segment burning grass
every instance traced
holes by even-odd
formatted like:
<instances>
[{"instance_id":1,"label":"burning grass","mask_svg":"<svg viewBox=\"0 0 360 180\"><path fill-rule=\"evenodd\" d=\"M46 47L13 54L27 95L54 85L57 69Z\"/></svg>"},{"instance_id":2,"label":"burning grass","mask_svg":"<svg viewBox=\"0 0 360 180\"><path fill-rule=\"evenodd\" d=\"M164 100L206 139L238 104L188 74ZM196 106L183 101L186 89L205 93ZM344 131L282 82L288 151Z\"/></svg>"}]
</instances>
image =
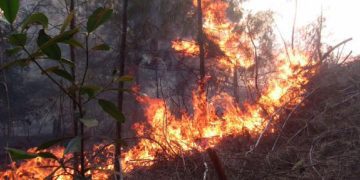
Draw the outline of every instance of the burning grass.
<instances>
[{"instance_id":1,"label":"burning grass","mask_svg":"<svg viewBox=\"0 0 360 180\"><path fill-rule=\"evenodd\" d=\"M276 125L281 119L281 114L284 114L284 110L291 108L303 102L304 96L309 79L314 76L318 66L307 55L298 53L290 56L279 56L276 63L277 70L275 74L269 78L267 86L263 91L257 102L245 104L243 109L239 108L233 101L232 97L225 93L212 97L207 100L207 96L194 89L193 98L193 114L184 114L180 117L173 115L167 108L166 103L162 100L142 96L138 96L138 101L144 105L144 110L147 121L135 124L134 127L137 137L146 137L139 140L137 144L122 154L122 166L125 173L130 173L135 169L143 167L149 167L157 164L159 160L171 160L205 152L207 149L219 146L223 139L230 136L247 136L251 138L259 137L253 148L257 148L262 137L267 134L276 132ZM10 170L1 176L30 177L42 178L52 175L64 179L69 179L72 170L65 165L59 162L58 166L63 167L44 170L41 174L37 170L41 171L42 166L52 165L53 161L49 160L37 159L43 162L37 163L36 159L25 162L18 168L14 168L14 175ZM95 178L111 176L105 171L111 171L113 167L110 162L111 156L109 152L112 152L112 146L105 150L105 157L109 160L100 165L101 159L92 159L88 157L88 166L96 165L96 170L87 172ZM219 115L216 110L218 103L215 103L220 101L225 113ZM27 172L27 166L29 162L32 168L39 166L35 171ZM57 157L64 159L61 161L66 162L68 158L64 157ZM98 146L94 146L93 152L97 152ZM57 151L62 151L62 149L54 149ZM207 107L203 110L201 107ZM30 172L38 172L34 174Z\"/></svg>"},{"instance_id":2,"label":"burning grass","mask_svg":"<svg viewBox=\"0 0 360 180\"><path fill-rule=\"evenodd\" d=\"M317 75L311 79L308 85L309 93L302 106L297 107L294 113L291 108L286 110L277 126L280 130L285 120L287 123L282 130L274 133L268 133L264 136L263 140L255 150L249 152L258 139L245 134L225 137L217 146L213 147L217 151L225 169L228 179L358 179L360 175L360 137L360 128L359 124L360 114L360 89L359 85L360 79L360 61L342 65L334 65L324 64ZM163 161L149 168L136 170L126 176L131 179L143 179L149 177L160 179L203 179L204 173L207 174L208 179L217 179L217 175L212 163L206 153L196 153L191 156L179 157L171 161Z\"/></svg>"},{"instance_id":3,"label":"burning grass","mask_svg":"<svg viewBox=\"0 0 360 180\"><path fill-rule=\"evenodd\" d=\"M310 79L307 88L310 95L303 101L303 106L299 106L289 119L288 114L293 110L288 108L277 125L279 129L287 118L287 123L283 130L272 133L268 132L255 150L250 152L250 147L256 143L257 137L253 137L246 132L232 136L226 136L213 148L217 151L226 172L228 179L292 179L296 178L305 179L356 179L360 177L359 171L360 153L359 107L360 89L359 85L360 77L358 73L360 69L360 62L356 61L345 65L323 65L316 76ZM216 179L216 172L207 154L195 150L190 154L180 154L170 159L166 155L157 154L155 159L141 162L148 162L150 166L139 167L125 175L127 179L146 179L150 177L154 179L202 179L205 172L209 179ZM112 159L107 153L99 155L99 159ZM46 171L42 164L38 164L37 168ZM104 161L101 167L105 167L109 162ZM23 163L18 169L24 168L29 171ZM275 141L279 135L279 140L274 148ZM112 152L111 147L103 152ZM24 179L30 179L26 175ZM109 172L106 177L110 176Z\"/></svg>"},{"instance_id":4,"label":"burning grass","mask_svg":"<svg viewBox=\"0 0 360 180\"><path fill-rule=\"evenodd\" d=\"M321 69L320 62L313 59L310 52L302 52L298 50L288 50L276 54L273 63L274 73L267 76L262 88L258 90L256 99L246 102L241 106L234 102L234 95L224 92L208 95L200 89L203 84L193 90L191 103L192 111L176 115L172 113L164 99L159 99L137 95L138 102L143 106L145 121L134 124L137 142L123 151L121 162L124 173L131 179L172 179L201 179L205 176L216 177L213 165L206 153L209 149L216 149L229 179L246 179L297 178L342 177L351 178L356 175L349 173L355 170L357 161L350 161L349 157L358 158L358 115L358 102L354 101L359 97L359 78L351 66ZM204 13L204 32L208 39L218 46L222 53L214 58L216 67L224 69L231 76L235 68L249 69L255 64L250 39L242 33L235 31L236 24L230 22L225 15L228 6L225 2L205 0L203 9ZM64 148L59 147L49 150L57 155L58 161L39 158L23 162L18 166L12 165L12 170L0 173L1 178L9 177L23 179L42 179L46 178L71 179L75 168L71 167L73 159L63 155ZM113 147L100 144L89 148L86 160L86 167L92 168L86 172L94 179L111 179L113 167ZM193 57L198 54L197 44L193 41L173 41L173 48L179 52ZM342 77L346 83L339 80L333 73L339 72L339 69L347 69L353 73ZM331 106L331 102L342 102ZM333 168L345 164L338 170ZM254 80L250 80L250 84L254 85ZM330 87L329 92L323 93ZM329 123L337 124L332 127Z\"/></svg>"}]
</instances>

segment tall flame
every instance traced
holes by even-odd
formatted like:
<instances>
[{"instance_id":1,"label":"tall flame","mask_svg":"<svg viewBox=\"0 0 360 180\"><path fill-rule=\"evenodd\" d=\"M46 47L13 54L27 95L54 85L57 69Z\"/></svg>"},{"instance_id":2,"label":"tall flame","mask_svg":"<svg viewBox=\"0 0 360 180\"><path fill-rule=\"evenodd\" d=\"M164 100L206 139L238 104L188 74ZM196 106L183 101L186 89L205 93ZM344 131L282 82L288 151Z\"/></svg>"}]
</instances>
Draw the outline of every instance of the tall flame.
<instances>
[{"instance_id":1,"label":"tall flame","mask_svg":"<svg viewBox=\"0 0 360 180\"><path fill-rule=\"evenodd\" d=\"M254 64L253 57L253 51L251 48L250 38L240 31L236 29L239 24L231 22L226 16L226 13L229 6L226 1L214 0L203 0L203 4L202 6L204 19L203 26L203 30L207 38L216 44L225 55L219 59L218 64L226 68L232 68L236 66L239 66L247 68L252 66ZM173 42L173 47L176 51L180 51L186 55L194 55L198 54L199 48L195 41L188 40L184 41L177 40ZM197 7L197 0L193 0L194 7Z\"/></svg>"},{"instance_id":2,"label":"tall flame","mask_svg":"<svg viewBox=\"0 0 360 180\"><path fill-rule=\"evenodd\" d=\"M275 63L275 72L270 76L255 102L245 102L242 108L235 102L230 94L223 92L212 97L208 97L198 89L193 90L192 97L192 113L185 113L176 116L169 110L165 100L143 96L137 96L138 103L143 104L146 121L134 124L133 128L139 140L137 144L122 154L121 164L125 173L130 172L136 168L152 166L158 158L169 159L179 156L189 155L195 152L202 152L219 144L223 137L230 136L240 136L247 133L254 137L260 134L265 128L271 118L275 123L280 119L276 112L283 107L290 107L299 104L303 99L303 95L306 91L305 86L316 72L316 68L310 68L316 63L305 53L291 51L277 55ZM225 1L203 0L204 24L204 30L206 37L216 44L224 54L216 59L216 63L220 66L228 68L239 66L247 68L253 65L253 54L249 40L244 34L236 31L236 24L228 20L225 13L228 5ZM13 164L13 169L0 173L1 180L7 177L21 179L43 179L55 170L59 163L47 159L38 158L24 162L17 168ZM108 146L103 153L108 158L104 161L100 158L91 159L92 165L97 163L103 165L87 174L92 174L94 179L108 179L112 168L113 146ZM184 41L175 40L172 47L177 51L189 56L194 57L200 52L196 42L191 40ZM72 170L59 168L54 175L61 179L71 179ZM54 148L50 151L60 158L63 157L64 148ZM99 150L101 145L94 145L94 151ZM91 166L90 159L87 159L87 165ZM203 110L204 101L208 102ZM205 121L209 123L198 123ZM30 148L30 152L35 151Z\"/></svg>"},{"instance_id":3,"label":"tall flame","mask_svg":"<svg viewBox=\"0 0 360 180\"><path fill-rule=\"evenodd\" d=\"M163 99L156 99L148 97L138 97L138 101L145 106L145 113L147 122L134 124L134 129L139 137L148 137L141 139L139 143L131 149L123 154L123 166L127 172L139 166L151 166L160 155L170 158L178 155L191 154L193 151L202 152L208 148L215 146L220 142L223 137L241 135L249 131L251 136L255 136L262 132L270 118L277 120L276 111L282 107L294 106L302 101L303 95L306 91L303 86L309 82L308 78L316 72L312 69L306 70L303 69L315 64L302 54L293 54L289 57L279 54L277 65L277 71L269 81L267 87L259 98L255 103L246 103L243 109L233 102L233 97L227 93L223 93L214 96L208 99L207 110L206 116L200 116L204 110L199 108L206 97L199 96L198 90L193 90L193 114L184 114L180 117L175 116L167 109L166 104ZM209 123L205 126L201 126L204 117ZM218 113L220 107L223 111L222 115ZM137 160L148 160L145 164Z\"/></svg>"}]
</instances>

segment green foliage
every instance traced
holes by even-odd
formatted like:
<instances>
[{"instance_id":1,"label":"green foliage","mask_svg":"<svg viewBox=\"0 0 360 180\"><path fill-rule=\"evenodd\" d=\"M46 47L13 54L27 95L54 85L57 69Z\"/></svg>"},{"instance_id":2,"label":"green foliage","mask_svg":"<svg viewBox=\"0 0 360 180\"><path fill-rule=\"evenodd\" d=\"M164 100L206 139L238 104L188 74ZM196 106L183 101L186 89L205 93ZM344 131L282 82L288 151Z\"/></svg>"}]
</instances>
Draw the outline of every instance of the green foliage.
<instances>
[{"instance_id":1,"label":"green foliage","mask_svg":"<svg viewBox=\"0 0 360 180\"><path fill-rule=\"evenodd\" d=\"M37 40L39 48L44 54L48 55L49 58L59 60L61 57L61 49L59 53L58 49L60 49L57 44L58 43L64 43L72 39L72 38L75 34L79 32L79 30L80 29L77 28L61 33L53 38L52 38L48 35L47 35L43 29L39 31L39 33L38 40ZM50 52L52 50L55 52ZM48 54L44 53L47 52Z\"/></svg>"},{"instance_id":2,"label":"green foliage","mask_svg":"<svg viewBox=\"0 0 360 180\"><path fill-rule=\"evenodd\" d=\"M73 47L78 47L84 49L84 47L81 43L74 39L70 39L68 40L64 40L62 43L70 45Z\"/></svg>"},{"instance_id":3,"label":"green foliage","mask_svg":"<svg viewBox=\"0 0 360 180\"><path fill-rule=\"evenodd\" d=\"M65 150L64 153L65 154L73 153L78 152L80 152L81 146L81 137L76 137L72 139L71 139L67 145Z\"/></svg>"},{"instance_id":4,"label":"green foliage","mask_svg":"<svg viewBox=\"0 0 360 180\"><path fill-rule=\"evenodd\" d=\"M98 102L98 103L104 111L110 115L116 120L121 123L125 122L125 118L123 114L118 109L116 105L109 101L103 99L99 99Z\"/></svg>"},{"instance_id":5,"label":"green foliage","mask_svg":"<svg viewBox=\"0 0 360 180\"><path fill-rule=\"evenodd\" d=\"M66 29L70 24L74 17L75 13L73 12L71 12L64 21L60 31L61 33L65 31Z\"/></svg>"},{"instance_id":6,"label":"green foliage","mask_svg":"<svg viewBox=\"0 0 360 180\"><path fill-rule=\"evenodd\" d=\"M57 43L61 43L71 40L74 35L79 32L79 28L77 28L67 31L61 33L55 37L54 36L54 41Z\"/></svg>"},{"instance_id":7,"label":"green foliage","mask_svg":"<svg viewBox=\"0 0 360 180\"><path fill-rule=\"evenodd\" d=\"M112 9L102 8L103 7L96 9L92 15L88 18L87 26L87 30L89 34L90 33L97 29L97 28L103 24L108 20L111 18L113 11Z\"/></svg>"},{"instance_id":8,"label":"green foliage","mask_svg":"<svg viewBox=\"0 0 360 180\"><path fill-rule=\"evenodd\" d=\"M4 14L5 17L8 22L12 24L16 18L19 8L19 0L0 0L0 8L3 10Z\"/></svg>"},{"instance_id":9,"label":"green foliage","mask_svg":"<svg viewBox=\"0 0 360 180\"><path fill-rule=\"evenodd\" d=\"M102 44L98 45L92 48L92 50L103 51L109 51L111 48L106 44Z\"/></svg>"},{"instance_id":10,"label":"green foliage","mask_svg":"<svg viewBox=\"0 0 360 180\"><path fill-rule=\"evenodd\" d=\"M92 118L83 118L79 120L88 128L90 128L98 126L99 123L96 119Z\"/></svg>"},{"instance_id":11,"label":"green foliage","mask_svg":"<svg viewBox=\"0 0 360 180\"><path fill-rule=\"evenodd\" d=\"M73 62L70 60L63 58L59 61L59 62L63 64L65 64L71 67L74 67L75 66L74 62Z\"/></svg>"},{"instance_id":12,"label":"green foliage","mask_svg":"<svg viewBox=\"0 0 360 180\"><path fill-rule=\"evenodd\" d=\"M52 59L59 60L61 59L61 50L57 44L55 43L53 43L47 46L48 47L42 47L47 43L51 41L49 40L53 39L48 35L45 33L44 29L43 29L39 31L38 40L37 38L37 43L43 53L47 55L48 57Z\"/></svg>"},{"instance_id":13,"label":"green foliage","mask_svg":"<svg viewBox=\"0 0 360 180\"><path fill-rule=\"evenodd\" d=\"M20 52L21 50L22 52L22 47L14 47L16 48L7 49L5 52L6 55L9 56L9 57L14 55Z\"/></svg>"},{"instance_id":14,"label":"green foliage","mask_svg":"<svg viewBox=\"0 0 360 180\"><path fill-rule=\"evenodd\" d=\"M32 159L37 157L37 155L36 154L32 154L21 150L19 150L12 148L6 148L6 149L9 153L12 159L12 160L17 161L17 160Z\"/></svg>"},{"instance_id":15,"label":"green foliage","mask_svg":"<svg viewBox=\"0 0 360 180\"><path fill-rule=\"evenodd\" d=\"M55 67L51 67L47 69L46 68L46 72L51 73L53 73L71 82L73 82L75 80L73 76L69 73L67 71L63 70L56 66Z\"/></svg>"},{"instance_id":16,"label":"green foliage","mask_svg":"<svg viewBox=\"0 0 360 180\"><path fill-rule=\"evenodd\" d=\"M17 28L12 26L14 33L8 37L10 43L13 47L6 52L10 57L22 52L21 56L26 56L21 59L14 60L6 64L2 64L0 68L3 69L18 66L25 66L35 62L38 68L65 94L71 99L80 111L78 112L79 116L74 115L76 119L80 121L85 127L90 128L98 126L99 121L93 118L84 118L85 112L82 107L88 102L92 100L96 100L98 95L104 92L114 90L104 88L94 85L86 85L86 77L88 69L81 71L75 73L84 73L78 77L83 77L82 81L76 82L73 74L69 72L68 68L81 69L72 61L62 57L63 52L59 44L65 44L85 50L88 55L89 51L89 44L83 44L75 39L74 35L78 34L81 36L86 35L86 43L89 43L89 34L109 20L113 13L113 9L101 8L97 8L88 19L86 26L86 32L82 34L79 33L80 26L73 29L67 30L75 16L75 12L71 12L64 20L63 24L59 26L60 28L59 33L50 35L47 30L49 25L49 19L44 13L33 13L24 20ZM52 147L65 141L69 141L66 146L64 154L79 152L82 156L84 149L81 149L81 142L84 141L82 133L78 136L73 138L66 138L56 139L45 143L37 147L37 153L30 153L20 150L9 148L7 149L13 160L17 160L32 159L38 157L54 159L60 162L54 154L43 151ZM4 11L6 18L10 23L14 23L19 6L19 0L0 0L0 8ZM109 101L99 99L98 103L101 108L118 122L124 122L125 118L116 105ZM38 47L26 49L28 44L32 44L29 32L28 29L35 25L40 25L41 29L37 33L36 43ZM96 51L109 51L111 48L106 43L97 45L90 49ZM51 60L58 63L49 68L43 66L40 62ZM125 76L118 79L119 82L126 82L134 80L131 76ZM72 83L58 83L58 79L53 77L62 78ZM80 101L86 98L86 95L88 99L84 101ZM89 57L85 61L89 63Z\"/></svg>"},{"instance_id":17,"label":"green foliage","mask_svg":"<svg viewBox=\"0 0 360 180\"><path fill-rule=\"evenodd\" d=\"M18 34L14 34L10 35L9 40L10 43L15 46L25 46L27 39L27 38L26 34L20 33L16 33Z\"/></svg>"},{"instance_id":18,"label":"green foliage","mask_svg":"<svg viewBox=\"0 0 360 180\"><path fill-rule=\"evenodd\" d=\"M22 26L22 30L28 29L31 25L42 25L43 29L47 29L48 25L48 20L47 16L42 13L35 13L31 15L23 22Z\"/></svg>"},{"instance_id":19,"label":"green foliage","mask_svg":"<svg viewBox=\"0 0 360 180\"><path fill-rule=\"evenodd\" d=\"M19 66L23 67L29 64L30 60L28 59L20 59L16 60L3 64L0 66L0 70L7 69L12 67Z\"/></svg>"},{"instance_id":20,"label":"green foliage","mask_svg":"<svg viewBox=\"0 0 360 180\"><path fill-rule=\"evenodd\" d=\"M29 153L25 151L20 150L12 148L6 148L6 149L9 153L12 159L12 160L16 161L20 160L33 159L39 157L43 158L47 158L57 160L59 159L53 154L48 152L41 152L34 154L36 153Z\"/></svg>"},{"instance_id":21,"label":"green foliage","mask_svg":"<svg viewBox=\"0 0 360 180\"><path fill-rule=\"evenodd\" d=\"M80 90L80 92L83 96L83 94L87 94L89 99L92 98L94 98L97 92L98 93L101 89L101 88L97 86L93 85L85 85L81 87Z\"/></svg>"},{"instance_id":22,"label":"green foliage","mask_svg":"<svg viewBox=\"0 0 360 180\"><path fill-rule=\"evenodd\" d=\"M116 77L114 81L117 82L130 82L134 80L133 76L127 75L123 75L125 76L117 77Z\"/></svg>"},{"instance_id":23,"label":"green foliage","mask_svg":"<svg viewBox=\"0 0 360 180\"><path fill-rule=\"evenodd\" d=\"M39 151L47 149L53 146L69 139L71 138L59 138L61 139L57 139L46 142L37 147L37 151Z\"/></svg>"}]
</instances>

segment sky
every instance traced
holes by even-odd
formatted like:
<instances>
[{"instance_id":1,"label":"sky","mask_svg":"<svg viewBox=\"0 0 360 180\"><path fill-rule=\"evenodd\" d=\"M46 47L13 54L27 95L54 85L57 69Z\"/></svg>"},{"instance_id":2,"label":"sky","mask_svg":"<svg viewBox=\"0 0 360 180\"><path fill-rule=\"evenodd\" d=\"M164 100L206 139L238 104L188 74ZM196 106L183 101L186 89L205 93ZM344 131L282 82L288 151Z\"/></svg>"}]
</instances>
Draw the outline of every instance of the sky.
<instances>
[{"instance_id":1,"label":"sky","mask_svg":"<svg viewBox=\"0 0 360 180\"><path fill-rule=\"evenodd\" d=\"M348 38L352 37L353 41L349 42L345 48L348 52L351 50L356 54L360 54L360 0L298 0L297 12L298 12L296 24L296 28L300 28L316 20L321 15L321 10L323 11L323 15L326 19L323 35L324 42L331 45L335 45L340 42ZM264 10L271 10L275 12L275 21L285 39L290 41L292 28L295 11L296 0L250 0L244 4L244 8L253 12Z\"/></svg>"}]
</instances>

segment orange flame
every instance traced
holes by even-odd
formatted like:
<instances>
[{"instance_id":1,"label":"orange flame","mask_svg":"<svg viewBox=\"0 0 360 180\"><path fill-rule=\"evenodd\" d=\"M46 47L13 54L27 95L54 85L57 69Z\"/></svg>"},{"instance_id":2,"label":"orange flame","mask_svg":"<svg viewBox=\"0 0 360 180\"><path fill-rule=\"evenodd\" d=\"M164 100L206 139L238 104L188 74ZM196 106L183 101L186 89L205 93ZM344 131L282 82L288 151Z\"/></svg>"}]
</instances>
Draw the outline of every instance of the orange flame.
<instances>
[{"instance_id":1,"label":"orange flame","mask_svg":"<svg viewBox=\"0 0 360 180\"><path fill-rule=\"evenodd\" d=\"M218 145L225 136L240 136L248 132L254 138L263 131L271 118L276 122L279 118L277 111L283 107L290 107L299 104L303 99L303 95L306 91L305 86L316 72L316 68L311 68L316 64L308 55L300 52L279 54L276 58L275 72L269 77L257 100L251 103L245 102L242 108L235 103L231 95L224 92L207 98L205 93L201 93L200 88L193 90L192 97L192 113L184 113L179 116L172 113L169 109L165 100L142 96L137 97L138 102L143 105L146 121L134 124L133 128L139 140L137 144L122 154L121 164L125 173L130 172L136 168L152 166L159 159L169 159L179 156L189 155L195 152L202 152L211 147ZM248 37L239 32L235 31L237 24L231 23L227 18L225 13L228 5L225 1L203 0L204 22L204 31L206 36L219 47L224 56L216 58L216 63L220 66L231 69L237 66L248 68L252 66L254 57ZM43 179L56 169L60 165L52 160L38 158L31 160L25 161L18 167L4 172L0 172L0 178L9 177L15 179ZM109 178L113 169L113 146L108 146L103 152L105 159L98 157L91 160L87 159L87 166L98 165L97 170L87 171L88 175L92 174L93 179L105 179ZM172 45L173 49L188 56L194 57L199 53L199 49L195 41L185 41L175 40ZM67 168L57 170L54 175L60 179L71 179L72 170ZM55 153L58 158L62 158L64 148L54 148L50 151ZM102 145L95 145L93 151L98 151ZM46 166L53 166L50 168L43 168ZM70 158L65 156L64 161ZM276 130L271 129L271 134ZM193 1L196 7L196 0ZM30 152L35 151L30 148Z\"/></svg>"},{"instance_id":2,"label":"orange flame","mask_svg":"<svg viewBox=\"0 0 360 180\"><path fill-rule=\"evenodd\" d=\"M196 43L195 41L185 41L177 40L172 42L172 48L178 52L183 52L185 56L193 57L197 56L200 52L199 47Z\"/></svg>"},{"instance_id":3,"label":"orange flame","mask_svg":"<svg viewBox=\"0 0 360 180\"><path fill-rule=\"evenodd\" d=\"M47 158L37 157L33 159L22 162L18 168L15 163L15 162L11 164L11 169L0 173L0 179L15 179L19 180L38 179L45 179L49 178L61 180L69 180L73 179L74 171L72 165L69 161L72 157L72 155L65 155L64 153L65 147L54 147L42 152L49 152L55 155L59 160L59 161L52 159ZM86 159L87 163L87 167L93 166L92 170L86 172L86 176L92 176L92 179L96 179L99 180L103 179L107 179L111 176L111 172L113 169L113 165L111 155L113 151L113 146L109 146L105 148L106 156L105 162L98 157L93 161L98 163L102 162L100 167L94 166L89 162L89 159ZM93 152L98 152L101 146L95 145L93 148ZM38 153L35 148L32 148L27 151L29 153Z\"/></svg>"},{"instance_id":4,"label":"orange flame","mask_svg":"<svg viewBox=\"0 0 360 180\"><path fill-rule=\"evenodd\" d=\"M277 119L276 112L279 108L287 106L293 106L301 102L306 91L304 87L308 82L308 77L315 73L314 69L304 70L305 68L315 64L302 54L293 54L289 57L279 54L277 67L277 71L269 81L269 83L257 102L252 104L246 103L243 110L233 102L233 97L226 93L222 93L211 98L208 101L206 112L206 116L200 116L204 110L199 108L203 102L204 96L199 96L198 90L193 91L193 115L183 114L182 117L177 117L167 109L164 100L141 96L137 98L141 104L145 105L145 114L148 122L134 124L134 129L139 137L148 137L143 139L134 147L123 154L124 158L122 162L126 172L130 171L136 167L141 166L151 166L160 155L170 158L180 155L190 154L194 151L202 152L208 148L216 145L221 141L222 137L241 135L246 132L250 132L250 135L255 136L262 132L270 118ZM200 122L204 121L204 117L209 123L205 126ZM218 108L224 109L223 113L219 115ZM138 160L147 160L147 162L138 163Z\"/></svg>"},{"instance_id":5,"label":"orange flame","mask_svg":"<svg viewBox=\"0 0 360 180\"><path fill-rule=\"evenodd\" d=\"M250 67L254 64L253 59L254 53L250 45L251 45L249 37L244 34L236 29L238 24L230 21L226 16L226 12L229 6L226 1L214 0L203 0L203 4L202 7L204 19L203 26L203 30L207 38L217 45L225 56L218 60L219 65L225 68L233 68L234 66L238 66L246 68ZM187 55L193 56L199 53L199 47L195 41L178 41L173 41L173 48L177 51L181 52ZM193 3L196 8L197 6L197 0L194 0Z\"/></svg>"}]
</instances>

